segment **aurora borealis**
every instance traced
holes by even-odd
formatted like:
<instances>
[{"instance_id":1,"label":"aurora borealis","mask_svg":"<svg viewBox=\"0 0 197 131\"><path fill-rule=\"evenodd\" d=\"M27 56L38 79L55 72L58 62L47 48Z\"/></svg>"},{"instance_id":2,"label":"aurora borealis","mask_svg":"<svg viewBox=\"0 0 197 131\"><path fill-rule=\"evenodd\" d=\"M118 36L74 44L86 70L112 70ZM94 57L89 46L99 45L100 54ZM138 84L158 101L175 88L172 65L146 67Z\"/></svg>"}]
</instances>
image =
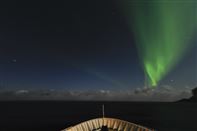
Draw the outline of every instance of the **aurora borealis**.
<instances>
[{"instance_id":1,"label":"aurora borealis","mask_svg":"<svg viewBox=\"0 0 197 131\"><path fill-rule=\"evenodd\" d=\"M142 62L145 73L147 77L149 86L154 87L158 85L159 81L163 78L175 67L191 46L191 41L193 37L196 30L197 21L196 20L196 4L189 2L181 2L175 1L177 2L169 1L159 0L150 2L152 1L147 2L143 1L133 2L131 0L129 4L125 5L126 9L126 15L129 20L129 24L131 27L131 29L135 36L135 40L138 50L140 58Z\"/></svg>"},{"instance_id":2,"label":"aurora borealis","mask_svg":"<svg viewBox=\"0 0 197 131\"><path fill-rule=\"evenodd\" d=\"M197 52L195 20L195 1L185 2L172 1L168 3L164 2L160 3L155 0L139 2L141 0L107 0L95 1L91 0L75 1L19 1L15 0L12 2L4 1L1 5L5 8L0 8L0 31L0 92L9 91L18 93L34 90L39 93L46 90L52 91L58 90L86 92L92 91L99 92L107 91L117 92L118 95L125 91L125 93L137 90L136 97L140 89L144 92L148 91L143 87L150 87L157 85L154 91L167 87L173 88L172 94L180 94L182 89L188 91L197 86L197 64L196 60ZM151 99L164 98L160 95L156 98ZM148 86L144 85L146 79ZM156 92L155 95L160 93ZM141 97L146 98L142 95Z\"/></svg>"}]
</instances>

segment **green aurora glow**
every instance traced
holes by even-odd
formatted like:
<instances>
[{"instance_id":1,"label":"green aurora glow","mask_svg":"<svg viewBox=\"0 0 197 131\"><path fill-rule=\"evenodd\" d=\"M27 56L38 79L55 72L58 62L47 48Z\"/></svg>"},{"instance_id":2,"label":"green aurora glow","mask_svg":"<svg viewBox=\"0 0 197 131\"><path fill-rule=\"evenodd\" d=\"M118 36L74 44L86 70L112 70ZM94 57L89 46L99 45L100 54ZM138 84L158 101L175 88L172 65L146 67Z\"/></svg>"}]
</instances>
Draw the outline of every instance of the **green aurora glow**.
<instances>
[{"instance_id":1,"label":"green aurora glow","mask_svg":"<svg viewBox=\"0 0 197 131\"><path fill-rule=\"evenodd\" d=\"M124 9L126 10L126 14L129 19L129 24L131 24L131 28L135 36L136 44L138 49L139 55L143 65L145 73L147 77L149 86L153 87L157 86L160 80L165 77L180 60L188 50L192 42L191 41L192 36L194 36L194 32L196 29L197 1L193 2L172 2L159 0L155 2L131 2L124 5Z\"/></svg>"}]
</instances>

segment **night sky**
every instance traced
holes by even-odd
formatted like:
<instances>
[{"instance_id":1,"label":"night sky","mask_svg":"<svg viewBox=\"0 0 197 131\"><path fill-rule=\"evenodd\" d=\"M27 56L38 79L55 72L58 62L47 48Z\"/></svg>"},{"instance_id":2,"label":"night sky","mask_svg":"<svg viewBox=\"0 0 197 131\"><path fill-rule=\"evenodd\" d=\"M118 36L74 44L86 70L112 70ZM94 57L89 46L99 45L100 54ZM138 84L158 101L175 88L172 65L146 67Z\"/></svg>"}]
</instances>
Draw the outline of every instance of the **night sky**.
<instances>
[{"instance_id":1,"label":"night sky","mask_svg":"<svg viewBox=\"0 0 197 131\"><path fill-rule=\"evenodd\" d=\"M144 86L144 73L137 51L134 37L122 10L120 5L120 1L110 0L87 0L43 1L17 1L11 1L1 2L0 15L0 89L53 89L76 90L127 90L139 88ZM194 88L197 84L197 56L196 52L197 48L196 41L196 36L191 41L193 46L175 68L160 82L159 86L164 85L168 85L178 90L187 87Z\"/></svg>"}]
</instances>

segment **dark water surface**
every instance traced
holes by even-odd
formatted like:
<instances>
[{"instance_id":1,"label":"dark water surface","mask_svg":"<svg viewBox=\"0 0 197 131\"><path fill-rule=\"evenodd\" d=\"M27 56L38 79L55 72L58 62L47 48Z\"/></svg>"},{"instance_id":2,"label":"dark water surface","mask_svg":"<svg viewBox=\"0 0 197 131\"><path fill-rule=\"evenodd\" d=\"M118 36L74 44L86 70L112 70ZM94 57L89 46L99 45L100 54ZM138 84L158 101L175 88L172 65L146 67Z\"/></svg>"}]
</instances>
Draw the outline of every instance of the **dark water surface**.
<instances>
[{"instance_id":1,"label":"dark water surface","mask_svg":"<svg viewBox=\"0 0 197 131\"><path fill-rule=\"evenodd\" d=\"M8 102L0 102L0 131L58 131L72 125L74 125L87 120L99 117L102 117L102 112L101 108L102 104L105 104L105 111L106 117L111 117L120 119L145 126L151 128L157 129L159 131L197 131L197 103L164 103L146 102L148 103L140 102L76 102L54 101L10 101Z\"/></svg>"}]
</instances>

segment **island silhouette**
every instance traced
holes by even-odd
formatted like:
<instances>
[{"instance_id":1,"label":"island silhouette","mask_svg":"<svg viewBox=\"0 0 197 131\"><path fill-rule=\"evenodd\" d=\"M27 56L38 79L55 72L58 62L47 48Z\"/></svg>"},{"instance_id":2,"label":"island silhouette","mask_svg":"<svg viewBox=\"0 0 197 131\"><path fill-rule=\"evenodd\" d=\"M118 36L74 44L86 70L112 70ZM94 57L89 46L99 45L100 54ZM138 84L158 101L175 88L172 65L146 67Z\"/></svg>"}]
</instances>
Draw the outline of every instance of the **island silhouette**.
<instances>
[{"instance_id":1,"label":"island silhouette","mask_svg":"<svg viewBox=\"0 0 197 131\"><path fill-rule=\"evenodd\" d=\"M190 98L186 99L182 99L177 102L197 102L197 87L193 89L192 92L192 96Z\"/></svg>"}]
</instances>

